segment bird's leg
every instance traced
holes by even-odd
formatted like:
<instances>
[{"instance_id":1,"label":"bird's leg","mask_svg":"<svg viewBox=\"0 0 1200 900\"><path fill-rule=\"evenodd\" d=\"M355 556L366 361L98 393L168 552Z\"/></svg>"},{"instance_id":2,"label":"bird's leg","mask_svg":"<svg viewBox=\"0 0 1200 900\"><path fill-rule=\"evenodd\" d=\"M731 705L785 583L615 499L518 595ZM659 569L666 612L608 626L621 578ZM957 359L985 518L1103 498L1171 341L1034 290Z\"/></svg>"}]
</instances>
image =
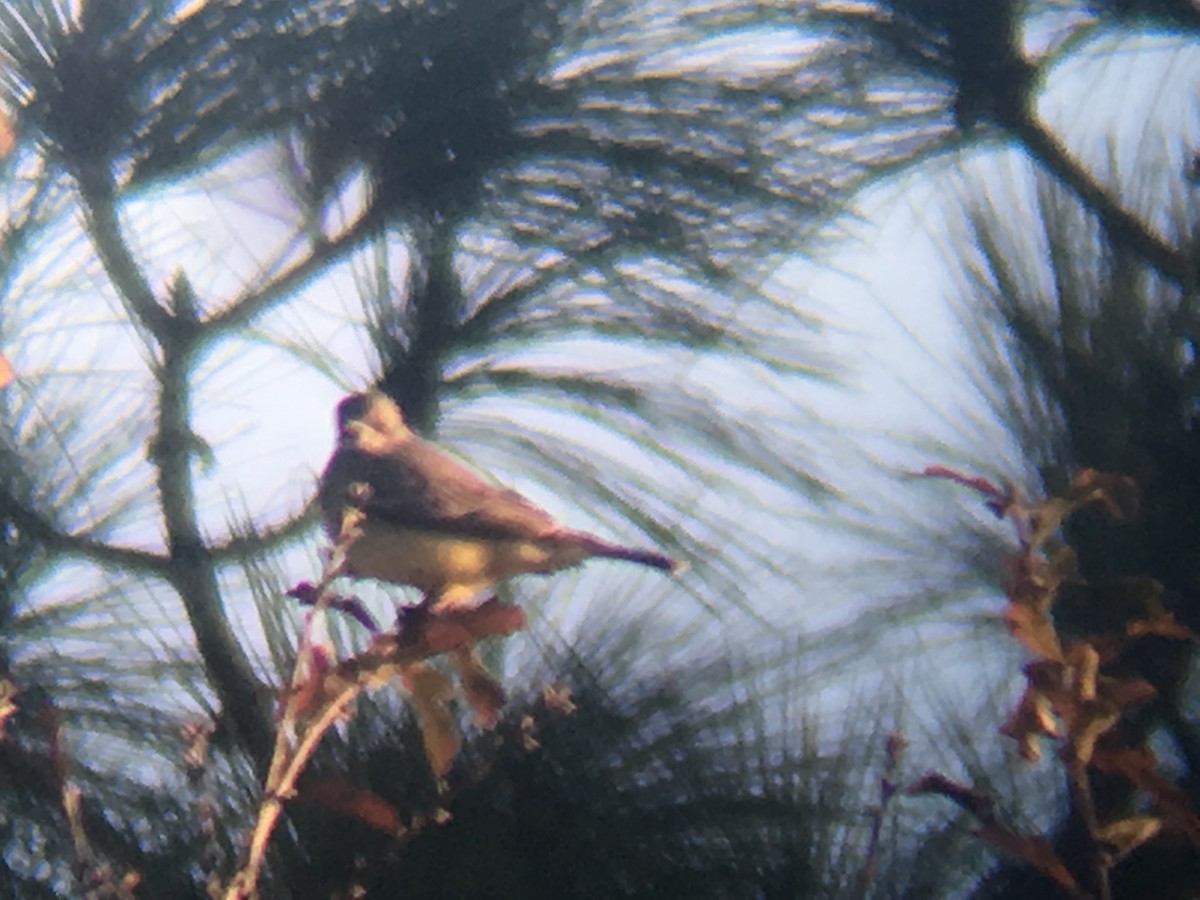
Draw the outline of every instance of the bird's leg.
<instances>
[{"instance_id":1,"label":"bird's leg","mask_svg":"<svg viewBox=\"0 0 1200 900\"><path fill-rule=\"evenodd\" d=\"M397 632L405 642L414 642L419 639L424 629L432 618L448 614L463 613L477 608L479 604L474 602L482 591L458 586L454 586L426 591L421 601L415 605L398 607L397 611L396 626Z\"/></svg>"},{"instance_id":2,"label":"bird's leg","mask_svg":"<svg viewBox=\"0 0 1200 900\"><path fill-rule=\"evenodd\" d=\"M414 643L419 639L430 616L430 609L427 603L427 599L416 605L409 605L397 607L396 614L396 631L401 643Z\"/></svg>"}]
</instances>

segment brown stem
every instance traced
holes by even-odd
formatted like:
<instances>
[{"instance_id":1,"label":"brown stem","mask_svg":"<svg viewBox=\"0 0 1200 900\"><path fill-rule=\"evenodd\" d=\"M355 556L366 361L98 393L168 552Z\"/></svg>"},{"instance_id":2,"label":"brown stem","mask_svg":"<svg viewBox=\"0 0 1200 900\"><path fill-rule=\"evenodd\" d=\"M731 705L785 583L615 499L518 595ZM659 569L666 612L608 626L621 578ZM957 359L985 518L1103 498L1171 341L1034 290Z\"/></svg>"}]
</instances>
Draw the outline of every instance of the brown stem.
<instances>
[{"instance_id":1,"label":"brown stem","mask_svg":"<svg viewBox=\"0 0 1200 900\"><path fill-rule=\"evenodd\" d=\"M863 864L858 877L858 894L865 897L868 888L876 875L883 823L889 804L897 792L896 781L901 756L907 743L904 737L898 733L888 734L886 744L887 758L884 769L880 777L880 802L870 809L871 828Z\"/></svg>"},{"instance_id":2,"label":"brown stem","mask_svg":"<svg viewBox=\"0 0 1200 900\"><path fill-rule=\"evenodd\" d=\"M1081 882L1088 894L1101 900L1112 900L1111 888L1109 878L1109 864L1099 838L1099 829L1094 800L1086 764L1072 755L1066 762L1073 812L1077 819L1078 835L1082 868L1079 873Z\"/></svg>"}]
</instances>

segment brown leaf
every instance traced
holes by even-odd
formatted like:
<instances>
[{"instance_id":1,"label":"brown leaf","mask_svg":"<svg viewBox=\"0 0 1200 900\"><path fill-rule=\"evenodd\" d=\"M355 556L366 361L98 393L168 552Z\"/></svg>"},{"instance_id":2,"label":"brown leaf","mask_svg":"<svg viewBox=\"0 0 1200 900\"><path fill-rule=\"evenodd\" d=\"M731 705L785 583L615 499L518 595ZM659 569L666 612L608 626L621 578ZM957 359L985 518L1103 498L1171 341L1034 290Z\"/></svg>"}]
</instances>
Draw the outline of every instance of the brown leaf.
<instances>
[{"instance_id":1,"label":"brown leaf","mask_svg":"<svg viewBox=\"0 0 1200 900\"><path fill-rule=\"evenodd\" d=\"M1091 759L1098 739L1116 724L1127 707L1150 700L1155 694L1154 688L1145 681L1117 679L1099 674L1100 654L1089 642L1078 642L1070 647L1066 655L1066 680L1057 688L1046 688L1054 712L1067 726L1067 742L1060 753L1065 761L1076 760L1085 764Z\"/></svg>"},{"instance_id":2,"label":"brown leaf","mask_svg":"<svg viewBox=\"0 0 1200 900\"><path fill-rule=\"evenodd\" d=\"M1101 472L1090 468L1084 468L1077 473L1072 481L1071 498L1076 505L1098 505L1115 521L1128 522L1136 519L1140 512L1141 500L1140 490L1135 480L1127 475Z\"/></svg>"},{"instance_id":3,"label":"brown leaf","mask_svg":"<svg viewBox=\"0 0 1200 900\"><path fill-rule=\"evenodd\" d=\"M1031 652L1041 660L1062 660L1062 649L1054 626L1047 614L1030 606L1016 603L1011 603L1006 607L1003 618L1010 632Z\"/></svg>"},{"instance_id":4,"label":"brown leaf","mask_svg":"<svg viewBox=\"0 0 1200 900\"><path fill-rule=\"evenodd\" d=\"M1122 712L1128 708L1150 701L1157 695L1156 689L1147 681L1140 679L1122 679L1100 676L1097 681L1098 698Z\"/></svg>"},{"instance_id":5,"label":"brown leaf","mask_svg":"<svg viewBox=\"0 0 1200 900\"><path fill-rule=\"evenodd\" d=\"M328 608L350 615L373 634L378 634L381 629L370 612L358 597L350 595L340 595L327 591L321 591L309 581L301 581L286 592L286 596L296 599L303 605L314 606L323 599Z\"/></svg>"},{"instance_id":6,"label":"brown leaf","mask_svg":"<svg viewBox=\"0 0 1200 900\"><path fill-rule=\"evenodd\" d=\"M1029 532L1026 539L1030 548L1039 548L1057 533L1062 523L1076 508L1076 504L1066 499L1055 497L1049 497L1031 505L1028 510Z\"/></svg>"},{"instance_id":7,"label":"brown leaf","mask_svg":"<svg viewBox=\"0 0 1200 900\"><path fill-rule=\"evenodd\" d=\"M456 649L452 655L457 668L464 695L474 714L477 723L483 728L492 728L506 699L505 691L498 681L487 671L473 647L465 646Z\"/></svg>"},{"instance_id":8,"label":"brown leaf","mask_svg":"<svg viewBox=\"0 0 1200 900\"><path fill-rule=\"evenodd\" d=\"M20 692L15 683L8 679L0 679L0 741L5 740L5 725L8 719L18 711L18 707L16 703L16 698Z\"/></svg>"},{"instance_id":9,"label":"brown leaf","mask_svg":"<svg viewBox=\"0 0 1200 900\"><path fill-rule=\"evenodd\" d=\"M981 824L976 831L977 836L996 847L1021 859L1074 894L1078 893L1076 882L1054 851L1049 841L1041 836L1026 836L1015 833L997 820L991 798L982 792L964 785L936 772L929 772L907 789L908 794L934 793L948 798L980 820Z\"/></svg>"},{"instance_id":10,"label":"brown leaf","mask_svg":"<svg viewBox=\"0 0 1200 900\"><path fill-rule=\"evenodd\" d=\"M1062 735L1052 713L1050 701L1044 693L1032 685L1028 685L1020 702L1000 729L1001 733L1015 740L1022 758L1034 763L1041 758L1040 737L1058 738Z\"/></svg>"},{"instance_id":11,"label":"brown leaf","mask_svg":"<svg viewBox=\"0 0 1200 900\"><path fill-rule=\"evenodd\" d=\"M16 375L15 371L5 356L0 353L0 388L5 387L15 379ZM3 149L3 133L0 129L0 157L4 156Z\"/></svg>"},{"instance_id":12,"label":"brown leaf","mask_svg":"<svg viewBox=\"0 0 1200 900\"><path fill-rule=\"evenodd\" d=\"M995 820L992 800L984 793L957 782L938 772L928 772L904 790L908 795L936 794L946 797L984 822L991 823Z\"/></svg>"},{"instance_id":13,"label":"brown leaf","mask_svg":"<svg viewBox=\"0 0 1200 900\"><path fill-rule=\"evenodd\" d=\"M472 609L451 608L443 612L432 613L422 625L418 639L431 655L444 652L469 644L486 637L507 635L524 627L526 622L525 615L520 608L503 604L495 597Z\"/></svg>"},{"instance_id":14,"label":"brown leaf","mask_svg":"<svg viewBox=\"0 0 1200 900\"><path fill-rule=\"evenodd\" d=\"M196 720L185 724L180 729L180 736L184 744L182 762L189 779L194 781L202 776L208 764L210 739L216 727L211 720Z\"/></svg>"},{"instance_id":15,"label":"brown leaf","mask_svg":"<svg viewBox=\"0 0 1200 900\"><path fill-rule=\"evenodd\" d=\"M1120 719L1120 711L1109 704L1101 701L1080 701L1072 712L1068 741L1061 750L1064 761L1076 760L1087 765L1092 759L1096 741Z\"/></svg>"},{"instance_id":16,"label":"brown leaf","mask_svg":"<svg viewBox=\"0 0 1200 900\"><path fill-rule=\"evenodd\" d=\"M460 742L456 724L447 704L453 696L453 685L449 678L443 673L425 663L413 663L402 668L401 673L406 688L410 694L421 725L422 736L427 759L436 777L441 778L448 772L459 749Z\"/></svg>"},{"instance_id":17,"label":"brown leaf","mask_svg":"<svg viewBox=\"0 0 1200 900\"><path fill-rule=\"evenodd\" d=\"M1088 642L1078 642L1071 646L1066 655L1065 660L1070 669L1075 685L1075 696L1082 701L1090 701L1095 699L1097 695L1097 677L1099 673L1099 654Z\"/></svg>"},{"instance_id":18,"label":"brown leaf","mask_svg":"<svg viewBox=\"0 0 1200 900\"><path fill-rule=\"evenodd\" d=\"M1163 821L1158 816L1136 815L1108 823L1099 829L1097 837L1104 842L1113 862L1118 861L1139 846L1154 838L1162 829Z\"/></svg>"},{"instance_id":19,"label":"brown leaf","mask_svg":"<svg viewBox=\"0 0 1200 900\"><path fill-rule=\"evenodd\" d=\"M1156 809L1166 819L1185 832L1189 839L1195 846L1200 847L1200 820L1197 816L1186 793L1158 772L1156 755L1147 747L1102 747L1094 753L1092 764L1099 771L1112 774L1121 774L1152 799Z\"/></svg>"},{"instance_id":20,"label":"brown leaf","mask_svg":"<svg viewBox=\"0 0 1200 900\"><path fill-rule=\"evenodd\" d=\"M359 819L374 828L392 835L397 833L401 824L398 812L391 804L371 791L356 787L343 779L334 777L304 777L297 783L295 801L318 805L342 815Z\"/></svg>"},{"instance_id":21,"label":"brown leaf","mask_svg":"<svg viewBox=\"0 0 1200 900\"><path fill-rule=\"evenodd\" d=\"M571 698L572 690L568 687L546 686L542 692L542 700L547 713L559 716L565 716L573 714L577 708Z\"/></svg>"},{"instance_id":22,"label":"brown leaf","mask_svg":"<svg viewBox=\"0 0 1200 900\"><path fill-rule=\"evenodd\" d=\"M1021 859L1039 872L1053 880L1070 893L1079 894L1078 886L1074 878L1054 851L1052 845L1045 837L1038 835L1029 836L1021 835L994 823L988 823L975 830L978 837L1001 850Z\"/></svg>"},{"instance_id":23,"label":"brown leaf","mask_svg":"<svg viewBox=\"0 0 1200 900\"><path fill-rule=\"evenodd\" d=\"M534 718L529 715L525 715L520 722L520 731L522 748L527 752L532 752L540 748L540 743L537 738L537 724Z\"/></svg>"},{"instance_id":24,"label":"brown leaf","mask_svg":"<svg viewBox=\"0 0 1200 900\"><path fill-rule=\"evenodd\" d=\"M1046 548L1045 553L1048 570L1055 589L1065 581L1077 573L1079 566L1078 558L1074 549L1069 544L1057 544L1052 548Z\"/></svg>"},{"instance_id":25,"label":"brown leaf","mask_svg":"<svg viewBox=\"0 0 1200 900\"><path fill-rule=\"evenodd\" d=\"M924 477L947 479L972 489L979 493L985 500L987 507L999 518L1003 518L1018 503L1019 499L1016 487L1008 482L1002 489L983 476L969 476L943 465L932 465L927 467L919 474Z\"/></svg>"},{"instance_id":26,"label":"brown leaf","mask_svg":"<svg viewBox=\"0 0 1200 900\"><path fill-rule=\"evenodd\" d=\"M349 674L345 664L333 666L323 650L313 648L314 652L307 670L307 677L281 692L278 715L301 719L314 717L329 704L341 700L347 691L358 691L361 677L360 673Z\"/></svg>"},{"instance_id":27,"label":"brown leaf","mask_svg":"<svg viewBox=\"0 0 1200 900\"><path fill-rule=\"evenodd\" d=\"M906 794L936 793L953 801L979 820L980 826L975 830L979 838L1021 859L1074 894L1080 892L1073 877L1043 836L1018 834L996 820L996 812L988 794L976 790L937 772L930 772L906 790Z\"/></svg>"},{"instance_id":28,"label":"brown leaf","mask_svg":"<svg viewBox=\"0 0 1200 900\"><path fill-rule=\"evenodd\" d=\"M1063 574L1046 558L1029 547L1005 560L1003 576L1003 585L1010 602L1043 613L1048 613L1056 600L1063 580ZM1056 565L1065 565L1061 560Z\"/></svg>"},{"instance_id":29,"label":"brown leaf","mask_svg":"<svg viewBox=\"0 0 1200 900\"><path fill-rule=\"evenodd\" d=\"M16 130L13 117L5 111L0 110L0 159L7 157L15 147L16 141Z\"/></svg>"},{"instance_id":30,"label":"brown leaf","mask_svg":"<svg viewBox=\"0 0 1200 900\"><path fill-rule=\"evenodd\" d=\"M1195 633L1185 625L1176 620L1173 613L1160 608L1151 612L1147 618L1130 621L1127 626L1127 634L1131 637L1154 636L1177 640L1194 641L1196 637Z\"/></svg>"}]
</instances>

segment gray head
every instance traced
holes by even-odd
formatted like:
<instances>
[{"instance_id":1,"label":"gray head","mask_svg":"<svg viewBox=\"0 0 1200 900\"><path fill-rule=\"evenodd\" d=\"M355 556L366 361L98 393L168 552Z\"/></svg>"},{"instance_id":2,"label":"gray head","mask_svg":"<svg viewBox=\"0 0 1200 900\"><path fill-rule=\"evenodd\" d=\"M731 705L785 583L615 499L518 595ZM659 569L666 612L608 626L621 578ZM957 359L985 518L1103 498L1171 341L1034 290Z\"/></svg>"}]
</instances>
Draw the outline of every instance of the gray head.
<instances>
[{"instance_id":1,"label":"gray head","mask_svg":"<svg viewBox=\"0 0 1200 900\"><path fill-rule=\"evenodd\" d=\"M408 431L399 407L391 398L379 391L373 390L367 392L352 394L340 401L336 410L337 427L340 434L346 435L364 426L378 432L385 434L403 433Z\"/></svg>"}]
</instances>

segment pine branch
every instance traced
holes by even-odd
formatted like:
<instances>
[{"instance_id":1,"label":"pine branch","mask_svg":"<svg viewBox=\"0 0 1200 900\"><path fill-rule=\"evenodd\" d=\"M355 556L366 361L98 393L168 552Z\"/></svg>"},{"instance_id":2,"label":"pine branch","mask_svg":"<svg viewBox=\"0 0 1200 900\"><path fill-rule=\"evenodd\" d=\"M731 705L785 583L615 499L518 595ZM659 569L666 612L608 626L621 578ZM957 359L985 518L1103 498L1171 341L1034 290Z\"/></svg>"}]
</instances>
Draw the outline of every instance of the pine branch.
<instances>
[{"instance_id":1,"label":"pine branch","mask_svg":"<svg viewBox=\"0 0 1200 900\"><path fill-rule=\"evenodd\" d=\"M1010 130L1022 143L1031 156L1042 164L1075 193L1082 204L1096 215L1109 241L1115 246L1130 249L1170 280L1184 287L1195 284L1198 272L1183 250L1171 245L1153 231L1150 226L1119 203L1031 112L1026 112L1012 119Z\"/></svg>"},{"instance_id":2,"label":"pine branch","mask_svg":"<svg viewBox=\"0 0 1200 900\"><path fill-rule=\"evenodd\" d=\"M230 716L257 766L264 769L270 756L272 740L269 717L260 692L259 681L224 612L216 576L216 564L202 536L196 506L192 462L195 442L190 424L191 365L196 358L200 332L190 287L181 276L169 288L173 311L159 303L125 239L116 216L112 178L90 170L77 174L90 235L114 287L137 323L150 333L162 357L158 373L160 387L157 428L148 452L158 471L158 482L169 555L164 574L177 591L189 617L198 648L226 714Z\"/></svg>"}]
</instances>

